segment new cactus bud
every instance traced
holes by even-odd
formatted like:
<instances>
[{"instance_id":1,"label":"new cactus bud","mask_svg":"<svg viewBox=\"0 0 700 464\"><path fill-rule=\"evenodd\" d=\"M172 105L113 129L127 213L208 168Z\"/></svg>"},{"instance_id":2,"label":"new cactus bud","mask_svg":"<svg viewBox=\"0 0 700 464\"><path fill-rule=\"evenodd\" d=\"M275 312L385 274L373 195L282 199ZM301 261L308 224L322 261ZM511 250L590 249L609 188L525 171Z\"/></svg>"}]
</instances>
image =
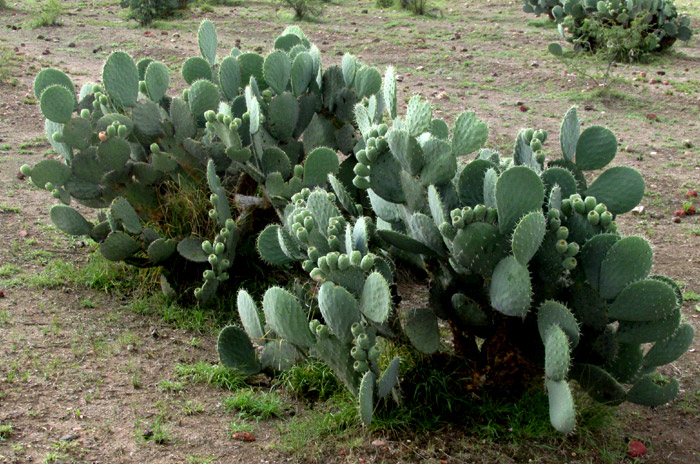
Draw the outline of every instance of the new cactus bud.
<instances>
[{"instance_id":1,"label":"new cactus bud","mask_svg":"<svg viewBox=\"0 0 700 464\"><path fill-rule=\"evenodd\" d=\"M105 106L108 105L109 101L108 97L104 95L100 98L100 103Z\"/></svg>"},{"instance_id":2,"label":"new cactus bud","mask_svg":"<svg viewBox=\"0 0 700 464\"><path fill-rule=\"evenodd\" d=\"M533 152L537 152L541 150L542 148L542 144L540 140L536 138L533 137L533 138L530 143L530 147Z\"/></svg>"},{"instance_id":3,"label":"new cactus bud","mask_svg":"<svg viewBox=\"0 0 700 464\"><path fill-rule=\"evenodd\" d=\"M100 107L100 103L99 99L96 98L92 105L94 109L99 109Z\"/></svg>"},{"instance_id":4,"label":"new cactus bud","mask_svg":"<svg viewBox=\"0 0 700 464\"><path fill-rule=\"evenodd\" d=\"M367 155L367 151L364 149L357 151L356 157L359 163L366 165L370 165L370 161Z\"/></svg>"},{"instance_id":5,"label":"new cactus bud","mask_svg":"<svg viewBox=\"0 0 700 464\"><path fill-rule=\"evenodd\" d=\"M580 199L573 199L572 204L574 211L580 214L584 214L586 211L586 207L584 201Z\"/></svg>"},{"instance_id":6,"label":"new cactus bud","mask_svg":"<svg viewBox=\"0 0 700 464\"><path fill-rule=\"evenodd\" d=\"M544 152L542 151L538 151L535 155L535 159L538 164L543 165L546 160L546 156Z\"/></svg>"},{"instance_id":7,"label":"new cactus bud","mask_svg":"<svg viewBox=\"0 0 700 464\"><path fill-rule=\"evenodd\" d=\"M219 123L224 123L224 121L225 115L222 113L217 113L216 116L216 121L221 122ZM230 122L229 123L230 125Z\"/></svg>"},{"instance_id":8,"label":"new cactus bud","mask_svg":"<svg viewBox=\"0 0 700 464\"><path fill-rule=\"evenodd\" d=\"M235 229L235 221L232 219L227 219L225 223L225 228L230 231Z\"/></svg>"},{"instance_id":9,"label":"new cactus bud","mask_svg":"<svg viewBox=\"0 0 700 464\"><path fill-rule=\"evenodd\" d=\"M315 333L317 328L320 324L320 321L316 319L314 319L309 322L309 328L311 332Z\"/></svg>"},{"instance_id":10,"label":"new cactus bud","mask_svg":"<svg viewBox=\"0 0 700 464\"><path fill-rule=\"evenodd\" d=\"M335 194L331 192L330 191L327 195L328 200L331 202L335 202L336 198Z\"/></svg>"},{"instance_id":11,"label":"new cactus bud","mask_svg":"<svg viewBox=\"0 0 700 464\"><path fill-rule=\"evenodd\" d=\"M566 251L566 256L569 257L575 256L579 251L579 247L578 243L574 242L570 242L572 243L569 243Z\"/></svg>"},{"instance_id":12,"label":"new cactus bud","mask_svg":"<svg viewBox=\"0 0 700 464\"><path fill-rule=\"evenodd\" d=\"M210 197L210 203L211 201L212 205L216 205L218 202L219 197L218 196L217 194L211 194Z\"/></svg>"},{"instance_id":13,"label":"new cactus bud","mask_svg":"<svg viewBox=\"0 0 700 464\"><path fill-rule=\"evenodd\" d=\"M558 253L563 254L567 252L568 250L568 244L565 239L561 239L557 241L555 246Z\"/></svg>"},{"instance_id":14,"label":"new cactus bud","mask_svg":"<svg viewBox=\"0 0 700 464\"><path fill-rule=\"evenodd\" d=\"M54 189L51 193L53 198L57 199L60 198L61 194L59 190L58 189Z\"/></svg>"},{"instance_id":15,"label":"new cactus bud","mask_svg":"<svg viewBox=\"0 0 700 464\"><path fill-rule=\"evenodd\" d=\"M607 227L612 223L613 215L608 211L606 211L601 214L600 215L600 223L603 227Z\"/></svg>"},{"instance_id":16,"label":"new cactus bud","mask_svg":"<svg viewBox=\"0 0 700 464\"><path fill-rule=\"evenodd\" d=\"M375 260L373 256L369 254L362 258L360 266L363 271L368 272L374 266Z\"/></svg>"},{"instance_id":17,"label":"new cactus bud","mask_svg":"<svg viewBox=\"0 0 700 464\"><path fill-rule=\"evenodd\" d=\"M367 351L360 348L356 346L355 346L351 349L350 353L353 358L354 359L358 361L366 361L367 359Z\"/></svg>"},{"instance_id":18,"label":"new cactus bud","mask_svg":"<svg viewBox=\"0 0 700 464\"><path fill-rule=\"evenodd\" d=\"M302 267L304 271L308 273L312 271L315 267L315 264L310 260L304 260L302 263Z\"/></svg>"},{"instance_id":19,"label":"new cactus bud","mask_svg":"<svg viewBox=\"0 0 700 464\"><path fill-rule=\"evenodd\" d=\"M119 125L117 129L117 132L118 136L123 138L126 137L126 136L128 132L128 127L124 125Z\"/></svg>"},{"instance_id":20,"label":"new cactus bud","mask_svg":"<svg viewBox=\"0 0 700 464\"><path fill-rule=\"evenodd\" d=\"M352 182L355 187L361 190L366 190L370 188L370 184L369 180L363 177L355 176Z\"/></svg>"},{"instance_id":21,"label":"new cactus bud","mask_svg":"<svg viewBox=\"0 0 700 464\"><path fill-rule=\"evenodd\" d=\"M309 197L311 192L309 188L303 188L300 193L301 193L304 200L307 200ZM303 167L300 165L296 165L299 166L301 169L302 174L303 172ZM300 177L302 175L300 174L296 177ZM309 213L308 210L305 210L305 212Z\"/></svg>"},{"instance_id":22,"label":"new cactus bud","mask_svg":"<svg viewBox=\"0 0 700 464\"><path fill-rule=\"evenodd\" d=\"M223 118L222 122L227 126L230 126L232 123L233 125L233 119L231 116L227 115L226 114Z\"/></svg>"},{"instance_id":23,"label":"new cactus bud","mask_svg":"<svg viewBox=\"0 0 700 464\"><path fill-rule=\"evenodd\" d=\"M53 135L53 140L58 143L63 143L65 140L62 133L58 132L55 132Z\"/></svg>"},{"instance_id":24,"label":"new cactus bud","mask_svg":"<svg viewBox=\"0 0 700 464\"><path fill-rule=\"evenodd\" d=\"M369 148L367 151L367 157L370 163L370 164L376 161L378 157L380 152L375 148Z\"/></svg>"},{"instance_id":25,"label":"new cactus bud","mask_svg":"<svg viewBox=\"0 0 700 464\"><path fill-rule=\"evenodd\" d=\"M453 216L452 219L452 226L458 229L463 229L465 226L465 222L462 216Z\"/></svg>"},{"instance_id":26,"label":"new cactus bud","mask_svg":"<svg viewBox=\"0 0 700 464\"><path fill-rule=\"evenodd\" d=\"M371 346L369 338L366 334L367 333L361 333L355 338L355 342L357 346L365 350L368 350Z\"/></svg>"},{"instance_id":27,"label":"new cactus bud","mask_svg":"<svg viewBox=\"0 0 700 464\"><path fill-rule=\"evenodd\" d=\"M577 262L576 258L572 257L567 257L562 261L562 265L565 269L569 271L573 270L576 266Z\"/></svg>"},{"instance_id":28,"label":"new cactus bud","mask_svg":"<svg viewBox=\"0 0 700 464\"><path fill-rule=\"evenodd\" d=\"M330 336L330 330L326 325L320 324L316 327L316 333L318 337L322 338Z\"/></svg>"},{"instance_id":29,"label":"new cactus bud","mask_svg":"<svg viewBox=\"0 0 700 464\"><path fill-rule=\"evenodd\" d=\"M347 254L341 254L338 260L338 268L340 271L344 271L348 269L350 266L350 259Z\"/></svg>"},{"instance_id":30,"label":"new cactus bud","mask_svg":"<svg viewBox=\"0 0 700 464\"><path fill-rule=\"evenodd\" d=\"M376 365L376 364L379 360L381 353L375 346L372 346L368 351L368 358L372 363Z\"/></svg>"},{"instance_id":31,"label":"new cactus bud","mask_svg":"<svg viewBox=\"0 0 700 464\"><path fill-rule=\"evenodd\" d=\"M106 131L105 131L108 137L113 137L117 135L117 129L113 126L111 125L106 128Z\"/></svg>"},{"instance_id":32,"label":"new cactus bud","mask_svg":"<svg viewBox=\"0 0 700 464\"><path fill-rule=\"evenodd\" d=\"M563 199L562 201L561 210L566 216L570 216L572 211L571 199Z\"/></svg>"},{"instance_id":33,"label":"new cactus bud","mask_svg":"<svg viewBox=\"0 0 700 464\"><path fill-rule=\"evenodd\" d=\"M338 265L339 253L337 252L331 252L326 255L326 261L331 270L333 270L337 269Z\"/></svg>"},{"instance_id":34,"label":"new cactus bud","mask_svg":"<svg viewBox=\"0 0 700 464\"><path fill-rule=\"evenodd\" d=\"M364 177L369 177L370 175L370 169L364 164L360 162L359 162L354 166L353 171L357 176Z\"/></svg>"},{"instance_id":35,"label":"new cactus bud","mask_svg":"<svg viewBox=\"0 0 700 464\"><path fill-rule=\"evenodd\" d=\"M475 214L471 207L467 206L462 210L462 214L461 215L463 219L465 224L469 224L473 222L475 219Z\"/></svg>"},{"instance_id":36,"label":"new cactus bud","mask_svg":"<svg viewBox=\"0 0 700 464\"><path fill-rule=\"evenodd\" d=\"M598 225L600 221L600 215L594 210L593 210L588 213L587 218L590 224L594 226Z\"/></svg>"},{"instance_id":37,"label":"new cactus bud","mask_svg":"<svg viewBox=\"0 0 700 464\"><path fill-rule=\"evenodd\" d=\"M228 259L224 259L220 261L220 269L227 269L230 267L231 263Z\"/></svg>"},{"instance_id":38,"label":"new cactus bud","mask_svg":"<svg viewBox=\"0 0 700 464\"><path fill-rule=\"evenodd\" d=\"M85 108L81 110L81 118L85 119L89 119L90 117L90 113L89 109Z\"/></svg>"},{"instance_id":39,"label":"new cactus bud","mask_svg":"<svg viewBox=\"0 0 700 464\"><path fill-rule=\"evenodd\" d=\"M140 81L139 84L139 91L144 94L147 94L148 92L147 88L146 83L145 81Z\"/></svg>"},{"instance_id":40,"label":"new cactus bud","mask_svg":"<svg viewBox=\"0 0 700 464\"><path fill-rule=\"evenodd\" d=\"M379 138L377 142L377 148L380 152L384 152L388 150L389 149L389 145L387 140L383 138Z\"/></svg>"},{"instance_id":41,"label":"new cactus bud","mask_svg":"<svg viewBox=\"0 0 700 464\"><path fill-rule=\"evenodd\" d=\"M379 136L378 130L376 129L372 129L370 132L370 137L375 138Z\"/></svg>"},{"instance_id":42,"label":"new cactus bud","mask_svg":"<svg viewBox=\"0 0 700 464\"><path fill-rule=\"evenodd\" d=\"M194 292L193 292L196 299L201 299L202 295L202 289L200 288L195 288Z\"/></svg>"},{"instance_id":43,"label":"new cactus bud","mask_svg":"<svg viewBox=\"0 0 700 464\"><path fill-rule=\"evenodd\" d=\"M547 214L547 217L549 220L554 219L558 219L560 218L560 214L559 210L555 209L551 209L553 210L549 210Z\"/></svg>"},{"instance_id":44,"label":"new cactus bud","mask_svg":"<svg viewBox=\"0 0 700 464\"><path fill-rule=\"evenodd\" d=\"M369 148L367 149L376 147L376 138L370 136L370 139L369 137L366 144L367 146ZM369 152L369 150L367 151ZM369 153L368 154L369 157Z\"/></svg>"},{"instance_id":45,"label":"new cactus bud","mask_svg":"<svg viewBox=\"0 0 700 464\"><path fill-rule=\"evenodd\" d=\"M473 209L474 213L474 220L477 221L483 221L485 217L486 213L486 206L481 204L479 204Z\"/></svg>"},{"instance_id":46,"label":"new cactus bud","mask_svg":"<svg viewBox=\"0 0 700 464\"><path fill-rule=\"evenodd\" d=\"M546 130L536 130L533 135L533 137L539 140L540 142L545 143L547 139L548 134Z\"/></svg>"},{"instance_id":47,"label":"new cactus bud","mask_svg":"<svg viewBox=\"0 0 700 464\"><path fill-rule=\"evenodd\" d=\"M360 335L366 332L360 323L354 322L351 326L351 332L354 338L356 338Z\"/></svg>"},{"instance_id":48,"label":"new cactus bud","mask_svg":"<svg viewBox=\"0 0 700 464\"><path fill-rule=\"evenodd\" d=\"M359 373L363 374L369 370L369 366L368 365L365 361L355 361L353 365L354 370Z\"/></svg>"},{"instance_id":49,"label":"new cactus bud","mask_svg":"<svg viewBox=\"0 0 700 464\"><path fill-rule=\"evenodd\" d=\"M595 207L597 203L595 197L591 196L587 196L584 201L586 213L591 211L594 210Z\"/></svg>"},{"instance_id":50,"label":"new cactus bud","mask_svg":"<svg viewBox=\"0 0 700 464\"><path fill-rule=\"evenodd\" d=\"M561 240L565 240L568 238L569 232L568 228L564 226L562 227L558 228L556 237Z\"/></svg>"},{"instance_id":51,"label":"new cactus bud","mask_svg":"<svg viewBox=\"0 0 700 464\"><path fill-rule=\"evenodd\" d=\"M212 267L216 266L218 262L218 259L216 255L215 254L211 254L208 258L208 261Z\"/></svg>"},{"instance_id":52,"label":"new cactus bud","mask_svg":"<svg viewBox=\"0 0 700 464\"><path fill-rule=\"evenodd\" d=\"M235 124L236 128L236 129L240 128L241 124L242 124L242 120L239 118L234 118L232 124Z\"/></svg>"},{"instance_id":53,"label":"new cactus bud","mask_svg":"<svg viewBox=\"0 0 700 464\"><path fill-rule=\"evenodd\" d=\"M607 208L605 204L603 203L599 203L595 206L594 211L600 215L607 211Z\"/></svg>"},{"instance_id":54,"label":"new cactus bud","mask_svg":"<svg viewBox=\"0 0 700 464\"><path fill-rule=\"evenodd\" d=\"M244 112L242 116L243 121L246 122L250 121L250 114L248 112Z\"/></svg>"},{"instance_id":55,"label":"new cactus bud","mask_svg":"<svg viewBox=\"0 0 700 464\"><path fill-rule=\"evenodd\" d=\"M306 228L300 227L296 232L296 236L299 241L305 243L307 242L309 238L309 234Z\"/></svg>"},{"instance_id":56,"label":"new cactus bud","mask_svg":"<svg viewBox=\"0 0 700 464\"><path fill-rule=\"evenodd\" d=\"M323 272L317 267L316 266L309 274L311 279L317 282L319 282L323 281L324 277L323 276Z\"/></svg>"},{"instance_id":57,"label":"new cactus bud","mask_svg":"<svg viewBox=\"0 0 700 464\"><path fill-rule=\"evenodd\" d=\"M218 220L218 213L216 212L217 211L213 209L209 211L209 217L214 220Z\"/></svg>"},{"instance_id":58,"label":"new cactus bud","mask_svg":"<svg viewBox=\"0 0 700 464\"><path fill-rule=\"evenodd\" d=\"M52 183L51 182L47 182L44 187L45 189L49 191L53 191L54 189L54 187Z\"/></svg>"},{"instance_id":59,"label":"new cactus bud","mask_svg":"<svg viewBox=\"0 0 700 464\"><path fill-rule=\"evenodd\" d=\"M102 92L102 86L98 84L94 84L92 89L93 93L98 93Z\"/></svg>"},{"instance_id":60,"label":"new cactus bud","mask_svg":"<svg viewBox=\"0 0 700 464\"><path fill-rule=\"evenodd\" d=\"M150 151L153 153L160 153L160 148L158 144L154 143L150 145Z\"/></svg>"},{"instance_id":61,"label":"new cactus bud","mask_svg":"<svg viewBox=\"0 0 700 464\"><path fill-rule=\"evenodd\" d=\"M336 235L333 235L329 236L328 241L329 247L334 250L339 250L341 245L341 243L339 239Z\"/></svg>"},{"instance_id":62,"label":"new cactus bud","mask_svg":"<svg viewBox=\"0 0 700 464\"><path fill-rule=\"evenodd\" d=\"M377 131L380 137L381 136L385 136L388 131L388 125L384 123L383 123L378 126Z\"/></svg>"},{"instance_id":63,"label":"new cactus bud","mask_svg":"<svg viewBox=\"0 0 700 464\"><path fill-rule=\"evenodd\" d=\"M314 221L313 217L309 216L308 216L303 219L303 224L304 228L308 230L308 231L312 230L315 224L314 225Z\"/></svg>"},{"instance_id":64,"label":"new cactus bud","mask_svg":"<svg viewBox=\"0 0 700 464\"><path fill-rule=\"evenodd\" d=\"M303 174L304 168L303 170L303 166L299 165L295 165L293 175L294 177L301 178Z\"/></svg>"},{"instance_id":65,"label":"new cactus bud","mask_svg":"<svg viewBox=\"0 0 700 464\"><path fill-rule=\"evenodd\" d=\"M223 282L229 279L229 275L227 272L223 272L219 275L218 280L221 282Z\"/></svg>"},{"instance_id":66,"label":"new cactus bud","mask_svg":"<svg viewBox=\"0 0 700 464\"><path fill-rule=\"evenodd\" d=\"M561 220L557 218L556 219L552 219L549 221L550 229L554 231L556 231L560 228L561 224Z\"/></svg>"},{"instance_id":67,"label":"new cactus bud","mask_svg":"<svg viewBox=\"0 0 700 464\"><path fill-rule=\"evenodd\" d=\"M323 256L319 258L317 262L317 266L325 273L329 273L331 270L328 264L326 256Z\"/></svg>"},{"instance_id":68,"label":"new cactus bud","mask_svg":"<svg viewBox=\"0 0 700 464\"><path fill-rule=\"evenodd\" d=\"M533 138L535 130L531 128L527 128L523 133L525 142L529 145L531 142Z\"/></svg>"},{"instance_id":69,"label":"new cactus bud","mask_svg":"<svg viewBox=\"0 0 700 464\"><path fill-rule=\"evenodd\" d=\"M214 247L214 252L216 255L220 255L225 252L225 247L224 243L216 243L216 245Z\"/></svg>"},{"instance_id":70,"label":"new cactus bud","mask_svg":"<svg viewBox=\"0 0 700 464\"><path fill-rule=\"evenodd\" d=\"M317 262L320 256L320 254L317 248L312 246L310 247L309 247L307 251L309 259L312 261Z\"/></svg>"},{"instance_id":71,"label":"new cactus bud","mask_svg":"<svg viewBox=\"0 0 700 464\"><path fill-rule=\"evenodd\" d=\"M456 235L456 231L454 227L449 223L448 222L444 222L439 226L439 230L442 235L449 240L453 240Z\"/></svg>"},{"instance_id":72,"label":"new cactus bud","mask_svg":"<svg viewBox=\"0 0 700 464\"><path fill-rule=\"evenodd\" d=\"M31 167L27 164L25 164L21 166L20 171L25 177L27 177L31 176Z\"/></svg>"},{"instance_id":73,"label":"new cactus bud","mask_svg":"<svg viewBox=\"0 0 700 464\"><path fill-rule=\"evenodd\" d=\"M486 222L493 223L497 221L498 217L498 213L496 208L490 207L487 209L486 216Z\"/></svg>"},{"instance_id":74,"label":"new cactus bud","mask_svg":"<svg viewBox=\"0 0 700 464\"><path fill-rule=\"evenodd\" d=\"M355 250L350 253L350 263L355 266L361 265L360 264L362 259L362 255L360 251L356 250Z\"/></svg>"},{"instance_id":75,"label":"new cactus bud","mask_svg":"<svg viewBox=\"0 0 700 464\"><path fill-rule=\"evenodd\" d=\"M618 227L617 229L617 224L613 222L611 222L607 227L607 231L611 233L617 233Z\"/></svg>"},{"instance_id":76,"label":"new cactus bud","mask_svg":"<svg viewBox=\"0 0 700 464\"><path fill-rule=\"evenodd\" d=\"M204 270L203 276L205 280L211 280L215 278L216 276L214 271L212 270L206 270L205 272Z\"/></svg>"}]
</instances>

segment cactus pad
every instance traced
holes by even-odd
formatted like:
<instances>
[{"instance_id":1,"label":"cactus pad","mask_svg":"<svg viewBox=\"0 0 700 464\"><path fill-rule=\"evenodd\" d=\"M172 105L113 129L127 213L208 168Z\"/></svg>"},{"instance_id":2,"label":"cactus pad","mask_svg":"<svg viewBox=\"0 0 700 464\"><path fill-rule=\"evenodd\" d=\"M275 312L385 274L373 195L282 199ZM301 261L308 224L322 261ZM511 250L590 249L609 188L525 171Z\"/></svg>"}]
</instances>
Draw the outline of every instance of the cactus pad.
<instances>
[{"instance_id":1,"label":"cactus pad","mask_svg":"<svg viewBox=\"0 0 700 464\"><path fill-rule=\"evenodd\" d=\"M247 375L254 375L260 372L260 364L258 360L253 347L245 332L240 328L233 326L228 326L221 331L218 338L217 346L221 362L226 366L237 370Z\"/></svg>"}]
</instances>

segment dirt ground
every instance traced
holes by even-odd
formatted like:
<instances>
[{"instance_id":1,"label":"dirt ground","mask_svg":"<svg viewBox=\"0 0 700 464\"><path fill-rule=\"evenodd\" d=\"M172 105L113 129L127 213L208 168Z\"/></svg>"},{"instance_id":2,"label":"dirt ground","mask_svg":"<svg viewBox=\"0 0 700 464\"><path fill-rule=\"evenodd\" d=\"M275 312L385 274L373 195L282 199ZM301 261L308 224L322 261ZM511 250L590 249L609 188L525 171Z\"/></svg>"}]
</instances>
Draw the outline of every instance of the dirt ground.
<instances>
[{"instance_id":1,"label":"dirt ground","mask_svg":"<svg viewBox=\"0 0 700 464\"><path fill-rule=\"evenodd\" d=\"M281 444L282 420L260 422L255 429L256 441L248 443L232 439L227 431L234 417L220 405L228 391L189 383L177 391L163 390L162 380L177 380L173 370L176 363L217 362L215 332L198 334L131 311L121 293L92 290L64 278L67 270L89 266L89 247L52 230L48 216L51 197L18 178L19 166L53 156L43 136L43 119L32 91L33 77L46 66L65 71L77 85L100 79L102 62L113 50L125 50L137 58L148 57L163 61L176 72L187 57L197 55L196 30L201 19L210 18L216 25L222 50L230 50L239 39L243 50L270 49L274 39L291 21L291 14L275 2L247 2L235 7L217 7L213 13L193 8L184 18L142 30L126 20L116 0L67 1L61 27L28 27L36 15L30 1L7 2L14 8L0 11L0 208L0 358L0 426L12 424L12 432L0 434L0 463L58 462L97 463L455 462L605 462L634 461L593 449L575 437L541 447L481 444L450 430L376 447L370 443L379 437L362 436L346 453L340 444L333 454L291 453ZM436 17L422 19L397 10L382 10L366 1L329 3L319 21L302 23L303 29L321 49L324 65L338 62L346 50L379 69L394 64L400 76L400 99L420 92L446 117L471 108L490 128L488 145L508 154L519 128L532 127L550 130L549 148L556 153L560 119L574 103L585 126L599 124L611 128L621 143L615 163L640 169L647 183L643 214L621 218L622 233L644 236L655 248L655 273L665 274L686 285L685 320L700 330L700 216L688 216L674 223L674 211L682 209L687 190L700 190L700 35L674 47L674 52L648 65L614 66L611 91L604 96L590 79L581 78L546 53L547 44L558 37L555 29L521 11L519 1L441 2ZM700 357L698 336L690 351L665 371L680 380L682 392L672 404L654 409L625 405L620 408L611 448L624 450L629 440L641 440L650 451L635 462L700 463ZM692 15L693 26L700 30L700 1L682 0L676 6ZM143 436L165 427L169 438L163 445ZM303 407L291 401L292 412L304 415Z\"/></svg>"}]
</instances>

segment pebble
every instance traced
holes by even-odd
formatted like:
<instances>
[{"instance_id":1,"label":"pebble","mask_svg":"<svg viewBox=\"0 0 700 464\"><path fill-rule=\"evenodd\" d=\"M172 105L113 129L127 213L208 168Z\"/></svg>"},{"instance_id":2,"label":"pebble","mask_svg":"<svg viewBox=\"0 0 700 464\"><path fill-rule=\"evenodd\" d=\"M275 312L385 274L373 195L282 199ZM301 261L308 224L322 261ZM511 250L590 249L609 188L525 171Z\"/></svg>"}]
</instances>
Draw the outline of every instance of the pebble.
<instances>
[{"instance_id":1,"label":"pebble","mask_svg":"<svg viewBox=\"0 0 700 464\"><path fill-rule=\"evenodd\" d=\"M628 454L632 457L637 457L645 455L647 453L647 449L645 445L639 441L636 440L629 443Z\"/></svg>"},{"instance_id":2,"label":"pebble","mask_svg":"<svg viewBox=\"0 0 700 464\"><path fill-rule=\"evenodd\" d=\"M76 440L78 438L80 438L76 435L70 434L65 434L67 435L63 435L60 439L60 441L68 442Z\"/></svg>"}]
</instances>

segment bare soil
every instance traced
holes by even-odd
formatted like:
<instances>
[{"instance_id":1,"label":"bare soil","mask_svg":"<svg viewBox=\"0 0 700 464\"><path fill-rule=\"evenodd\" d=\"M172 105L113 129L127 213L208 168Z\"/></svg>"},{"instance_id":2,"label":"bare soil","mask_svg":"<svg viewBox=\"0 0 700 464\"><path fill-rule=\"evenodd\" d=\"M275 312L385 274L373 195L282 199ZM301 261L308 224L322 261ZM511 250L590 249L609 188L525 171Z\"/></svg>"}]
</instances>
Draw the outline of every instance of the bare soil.
<instances>
[{"instance_id":1,"label":"bare soil","mask_svg":"<svg viewBox=\"0 0 700 464\"><path fill-rule=\"evenodd\" d=\"M0 426L10 424L14 432L0 436L0 463L57 462L69 463L332 462L633 462L623 454L629 440L641 440L650 452L634 462L700 463L700 415L699 336L687 354L664 371L680 380L682 392L672 404L654 409L625 405L618 410L620 427L611 429L610 449L595 449L579 436L537 444L481 443L464 430L454 429L399 439L365 435L350 443L341 436L319 453L317 444L291 454L285 451L282 419L257 423L254 443L236 441L227 432L229 423L237 418L220 405L227 392L208 386L187 383L181 392L166 392L157 387L163 379L175 380L175 363L217 360L214 333L197 334L130 311L121 292L101 293L70 281L38 282L32 279L59 262L72 267L87 266L91 248L52 230L47 212L53 200L18 177L19 166L53 156L43 137L43 119L32 91L33 77L49 65L65 71L77 85L100 79L102 62L113 50L124 49L137 58L152 57L177 70L187 57L197 55L196 29L205 17L216 23L222 51L231 49L239 38L243 50L270 49L274 39L291 21L291 14L275 2L247 2L237 7L217 7L212 14L193 9L182 18L144 30L125 20L116 0L67 1L62 26L31 29L28 25L37 15L29 1L9 2L13 9L0 11L0 66L10 73L0 84L0 238L0 263L9 273L0 277ZM673 52L649 65L620 65L612 69L615 79L607 96L589 80L573 74L546 53L547 43L557 39L556 30L522 12L518 1L441 2L438 17L421 18L396 10L382 10L365 1L328 4L320 21L300 24L321 50L324 64L337 63L345 50L380 68L395 64L401 77L401 99L420 92L445 116L453 117L468 108L490 126L489 146L508 152L520 127L549 129L551 150L557 152L559 120L570 106L577 103L584 125L600 124L612 128L621 144L615 163L640 169L647 183L643 214L621 219L622 233L642 235L655 248L655 271L686 284L685 320L700 329L700 252L700 216L688 216L674 223L674 211L681 209L687 190L700 190L700 39L674 45ZM691 15L695 27L700 29L700 4L694 0L683 0L676 5ZM143 437L164 423L168 438L162 445ZM305 415L304 406L289 401L296 415ZM199 404L202 411L188 415L188 405ZM381 448L370 444L376 438L386 439Z\"/></svg>"}]
</instances>

